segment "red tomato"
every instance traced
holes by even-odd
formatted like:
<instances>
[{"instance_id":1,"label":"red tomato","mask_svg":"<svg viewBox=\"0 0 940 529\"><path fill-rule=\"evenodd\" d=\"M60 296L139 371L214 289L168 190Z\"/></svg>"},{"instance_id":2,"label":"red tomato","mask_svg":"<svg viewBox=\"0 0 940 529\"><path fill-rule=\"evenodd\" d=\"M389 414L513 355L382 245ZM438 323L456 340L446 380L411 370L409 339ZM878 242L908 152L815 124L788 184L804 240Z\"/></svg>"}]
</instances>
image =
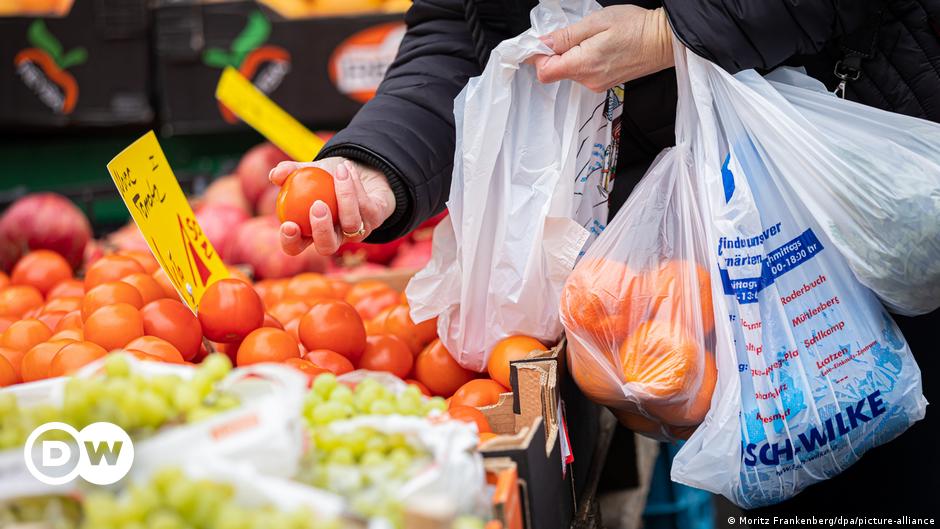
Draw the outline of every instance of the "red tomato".
<instances>
[{"instance_id":1,"label":"red tomato","mask_svg":"<svg viewBox=\"0 0 940 529\"><path fill-rule=\"evenodd\" d=\"M407 305L397 305L386 314L376 318L375 324L386 333L393 334L405 341L411 349L414 355L420 353L423 348L437 337L437 318L417 324L412 321L409 313L410 309Z\"/></svg>"},{"instance_id":2,"label":"red tomato","mask_svg":"<svg viewBox=\"0 0 940 529\"><path fill-rule=\"evenodd\" d=\"M262 326L264 321L264 308L261 299L251 285L236 279L224 279L211 284L201 299L198 316L203 332L208 339L218 342L230 343L242 341L248 334Z\"/></svg>"},{"instance_id":3,"label":"red tomato","mask_svg":"<svg viewBox=\"0 0 940 529\"><path fill-rule=\"evenodd\" d=\"M310 272L298 274L289 280L285 288L284 297L285 300L294 300L298 299L310 302L322 299L330 299L334 297L332 281L324 275Z\"/></svg>"},{"instance_id":4,"label":"red tomato","mask_svg":"<svg viewBox=\"0 0 940 529\"><path fill-rule=\"evenodd\" d=\"M452 396L450 406L459 406L482 407L498 404L500 394L510 391L498 383L489 379L476 379L468 382L459 388Z\"/></svg>"},{"instance_id":5,"label":"red tomato","mask_svg":"<svg viewBox=\"0 0 940 529\"><path fill-rule=\"evenodd\" d=\"M86 341L94 343L102 347L107 351L122 348L133 340L144 335L143 319L138 308L123 302L99 308L86 319L83 331Z\"/></svg>"},{"instance_id":6,"label":"red tomato","mask_svg":"<svg viewBox=\"0 0 940 529\"><path fill-rule=\"evenodd\" d=\"M35 318L44 323L51 331L56 327L63 317L67 315L68 313L64 311L58 311L46 312L44 311Z\"/></svg>"},{"instance_id":7,"label":"red tomato","mask_svg":"<svg viewBox=\"0 0 940 529\"><path fill-rule=\"evenodd\" d=\"M18 320L13 318L5 317L0 317L0 333L4 332L10 326Z\"/></svg>"},{"instance_id":8,"label":"red tomato","mask_svg":"<svg viewBox=\"0 0 940 529\"><path fill-rule=\"evenodd\" d=\"M433 396L429 389L425 385L418 381L413 379L405 379L405 383L416 386L424 395L429 397Z\"/></svg>"},{"instance_id":9,"label":"red tomato","mask_svg":"<svg viewBox=\"0 0 940 529\"><path fill-rule=\"evenodd\" d=\"M141 295L143 304L145 305L153 301L166 297L163 288L150 274L144 273L133 273L123 278L121 281L130 285L137 289Z\"/></svg>"},{"instance_id":10,"label":"red tomato","mask_svg":"<svg viewBox=\"0 0 940 529\"><path fill-rule=\"evenodd\" d=\"M334 351L344 356L354 364L358 362L366 347L366 334L362 320L353 308L348 303L337 300L327 300L315 304L301 319L298 331L301 340L306 350L326 349Z\"/></svg>"},{"instance_id":11,"label":"red tomato","mask_svg":"<svg viewBox=\"0 0 940 529\"><path fill-rule=\"evenodd\" d=\"M12 366L4 357L0 356L0 387L4 387L13 385L19 382L19 378Z\"/></svg>"},{"instance_id":12,"label":"red tomato","mask_svg":"<svg viewBox=\"0 0 940 529\"><path fill-rule=\"evenodd\" d=\"M82 302L82 316L85 320L94 312L102 307L119 303L125 303L139 309L143 306L143 299L139 291L130 284L119 281L113 281L100 284L90 289L85 295Z\"/></svg>"},{"instance_id":13,"label":"red tomato","mask_svg":"<svg viewBox=\"0 0 940 529\"><path fill-rule=\"evenodd\" d=\"M329 209L334 224L338 223L338 211L332 174L322 169L311 167L305 167L293 172L284 183L277 197L276 204L276 212L280 222L293 221L300 227L303 236L311 237L310 210L315 201L323 201Z\"/></svg>"},{"instance_id":14,"label":"red tomato","mask_svg":"<svg viewBox=\"0 0 940 529\"><path fill-rule=\"evenodd\" d=\"M43 307L41 311L42 313L63 311L66 312L70 312L81 309L83 300L83 297L59 297L57 298L50 298Z\"/></svg>"},{"instance_id":15,"label":"red tomato","mask_svg":"<svg viewBox=\"0 0 940 529\"><path fill-rule=\"evenodd\" d=\"M286 322L302 317L309 310L311 305L307 301L299 299L292 299L279 302L270 309L270 314L279 321Z\"/></svg>"},{"instance_id":16,"label":"red tomato","mask_svg":"<svg viewBox=\"0 0 940 529\"><path fill-rule=\"evenodd\" d=\"M43 297L39 290L32 286L26 285L10 286L0 289L0 316L19 318L23 317L28 311L41 307L43 303Z\"/></svg>"},{"instance_id":17,"label":"red tomato","mask_svg":"<svg viewBox=\"0 0 940 529\"><path fill-rule=\"evenodd\" d=\"M487 370L491 378L505 387L510 386L510 362L526 358L530 352L537 350L544 351L548 350L542 343L531 337L519 335L506 338L497 343L491 351L487 364Z\"/></svg>"},{"instance_id":18,"label":"red tomato","mask_svg":"<svg viewBox=\"0 0 940 529\"><path fill-rule=\"evenodd\" d=\"M300 352L296 340L287 332L279 329L269 328L259 328L249 334L242 342L238 349L236 359L236 365L242 366L266 362L282 362L291 358L300 358Z\"/></svg>"},{"instance_id":19,"label":"red tomato","mask_svg":"<svg viewBox=\"0 0 940 529\"><path fill-rule=\"evenodd\" d=\"M438 339L433 342L424 349L415 360L414 371L414 377L436 395L440 396L449 397L464 384L475 378L475 373L461 367Z\"/></svg>"},{"instance_id":20,"label":"red tomato","mask_svg":"<svg viewBox=\"0 0 940 529\"><path fill-rule=\"evenodd\" d=\"M50 339L50 340L36 345L32 348L23 356L21 364L21 374L23 382L32 382L43 379L48 378L50 364L57 353L66 345L77 342L77 340L69 339Z\"/></svg>"},{"instance_id":21,"label":"red tomato","mask_svg":"<svg viewBox=\"0 0 940 529\"><path fill-rule=\"evenodd\" d=\"M130 274L145 271L143 267L135 260L131 258L118 255L107 255L94 262L88 269L85 274L84 283L85 289L89 290L103 283L117 281L119 281Z\"/></svg>"},{"instance_id":22,"label":"red tomato","mask_svg":"<svg viewBox=\"0 0 940 529\"><path fill-rule=\"evenodd\" d=\"M389 372L403 379L410 373L414 359L408 346L404 341L393 335L378 335L368 337L366 348L358 364L359 368L368 370Z\"/></svg>"},{"instance_id":23,"label":"red tomato","mask_svg":"<svg viewBox=\"0 0 940 529\"><path fill-rule=\"evenodd\" d=\"M202 328L198 319L182 302L172 299L160 299L146 305L141 311L145 334L163 339L173 345L179 352L184 360L191 361L196 357L202 344Z\"/></svg>"},{"instance_id":24,"label":"red tomato","mask_svg":"<svg viewBox=\"0 0 940 529\"><path fill-rule=\"evenodd\" d=\"M360 301L376 294L390 290L394 291L388 284L383 281L375 279L367 279L358 282L351 286L344 297L345 301L354 306Z\"/></svg>"},{"instance_id":25,"label":"red tomato","mask_svg":"<svg viewBox=\"0 0 940 529\"><path fill-rule=\"evenodd\" d=\"M321 368L328 370L337 376L353 371L355 368L351 362L345 357L333 351L323 349L319 349L308 352L303 358L308 361Z\"/></svg>"},{"instance_id":26,"label":"red tomato","mask_svg":"<svg viewBox=\"0 0 940 529\"><path fill-rule=\"evenodd\" d=\"M274 328L284 330L284 326L275 318L269 314L265 312L264 318L263 327Z\"/></svg>"},{"instance_id":27,"label":"red tomato","mask_svg":"<svg viewBox=\"0 0 940 529\"><path fill-rule=\"evenodd\" d=\"M154 357L164 362L182 364L184 359L180 352L170 342L154 336L142 336L133 340L126 345L124 349L140 351Z\"/></svg>"},{"instance_id":28,"label":"red tomato","mask_svg":"<svg viewBox=\"0 0 940 529\"><path fill-rule=\"evenodd\" d=\"M321 374L330 372L328 370L321 368L306 360L298 358L289 358L282 363L295 368L308 377L308 385L312 384L314 379Z\"/></svg>"},{"instance_id":29,"label":"red tomato","mask_svg":"<svg viewBox=\"0 0 940 529\"><path fill-rule=\"evenodd\" d=\"M76 297L80 298L84 296L85 291L83 281L78 279L68 279L60 282L51 289L46 296L47 300L50 300L65 297Z\"/></svg>"},{"instance_id":30,"label":"red tomato","mask_svg":"<svg viewBox=\"0 0 940 529\"><path fill-rule=\"evenodd\" d=\"M77 330L81 331L83 328L83 321L80 310L76 310L66 314L57 324L53 331L57 333L66 330Z\"/></svg>"},{"instance_id":31,"label":"red tomato","mask_svg":"<svg viewBox=\"0 0 940 529\"><path fill-rule=\"evenodd\" d=\"M473 407L465 406L451 406L447 412L451 419L465 422L475 424L479 433L484 433L493 432L484 414L479 410Z\"/></svg>"},{"instance_id":32,"label":"red tomato","mask_svg":"<svg viewBox=\"0 0 940 529\"><path fill-rule=\"evenodd\" d=\"M117 255L131 258L138 262L147 274L152 274L159 268L159 264L150 252L137 250L122 250L117 252Z\"/></svg>"},{"instance_id":33,"label":"red tomato","mask_svg":"<svg viewBox=\"0 0 940 529\"><path fill-rule=\"evenodd\" d=\"M35 250L22 257L14 267L10 279L12 285L29 285L35 287L44 295L51 291L58 283L72 278L72 268L66 259L56 252L48 250Z\"/></svg>"},{"instance_id":34,"label":"red tomato","mask_svg":"<svg viewBox=\"0 0 940 529\"><path fill-rule=\"evenodd\" d=\"M97 344L89 342L76 342L65 345L53 358L49 366L48 375L50 377L64 376L73 373L82 367L93 362L98 359L107 355L107 350Z\"/></svg>"},{"instance_id":35,"label":"red tomato","mask_svg":"<svg viewBox=\"0 0 940 529\"><path fill-rule=\"evenodd\" d=\"M176 290L173 284L161 267L152 273L152 276L161 287L164 293L164 297L175 300L179 300L179 294Z\"/></svg>"},{"instance_id":36,"label":"red tomato","mask_svg":"<svg viewBox=\"0 0 940 529\"><path fill-rule=\"evenodd\" d=\"M37 344L47 340L52 336L52 332L46 324L39 320L35 319L24 319L14 323L4 332L0 338L0 346L10 349L25 352Z\"/></svg>"},{"instance_id":37,"label":"red tomato","mask_svg":"<svg viewBox=\"0 0 940 529\"><path fill-rule=\"evenodd\" d=\"M368 320L374 318L385 309L399 305L399 293L390 288L386 290L381 290L377 291L371 295L362 298L352 305L364 320Z\"/></svg>"}]
</instances>

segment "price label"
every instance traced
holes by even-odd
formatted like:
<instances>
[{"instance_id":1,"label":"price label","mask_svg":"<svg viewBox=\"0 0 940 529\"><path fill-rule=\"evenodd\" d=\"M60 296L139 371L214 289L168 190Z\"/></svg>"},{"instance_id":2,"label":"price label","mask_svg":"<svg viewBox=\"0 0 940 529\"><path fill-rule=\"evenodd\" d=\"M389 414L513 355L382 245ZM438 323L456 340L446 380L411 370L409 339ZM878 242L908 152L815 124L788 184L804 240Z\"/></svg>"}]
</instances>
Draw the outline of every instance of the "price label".
<instances>
[{"instance_id":1,"label":"price label","mask_svg":"<svg viewBox=\"0 0 940 529\"><path fill-rule=\"evenodd\" d=\"M241 119L260 133L296 161L308 162L313 160L325 144L321 139L288 114L248 80L237 70L231 67L225 67L216 90L216 98Z\"/></svg>"},{"instance_id":2,"label":"price label","mask_svg":"<svg viewBox=\"0 0 940 529\"><path fill-rule=\"evenodd\" d=\"M153 131L150 131L117 155L107 166L121 196L156 259L179 293L182 300L195 312L205 290L212 282L229 277L229 273L221 258L202 231Z\"/></svg>"}]
</instances>

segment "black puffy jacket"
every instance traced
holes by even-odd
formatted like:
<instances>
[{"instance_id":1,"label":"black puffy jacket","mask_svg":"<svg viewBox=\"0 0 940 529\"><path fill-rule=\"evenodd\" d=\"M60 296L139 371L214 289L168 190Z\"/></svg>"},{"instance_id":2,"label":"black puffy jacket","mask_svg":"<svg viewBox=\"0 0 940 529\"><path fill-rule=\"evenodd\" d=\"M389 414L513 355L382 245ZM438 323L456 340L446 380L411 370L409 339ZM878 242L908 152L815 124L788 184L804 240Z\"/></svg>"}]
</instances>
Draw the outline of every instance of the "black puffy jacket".
<instances>
[{"instance_id":1,"label":"black puffy jacket","mask_svg":"<svg viewBox=\"0 0 940 529\"><path fill-rule=\"evenodd\" d=\"M319 156L345 156L383 169L398 201L395 213L369 240L382 241L400 236L442 209L448 197L455 145L453 100L469 78L480 74L493 46L529 28L528 14L536 0L416 0L405 18L409 28L397 57L374 99L363 108L348 127L333 138ZM785 63L804 64L813 75L834 86L833 66L843 55L847 36L868 35L869 13L883 10L875 42L863 52L873 54L861 64L862 77L849 85L848 97L882 108L940 121L940 0L725 0L607 1L601 5L631 3L650 8L664 4L675 34L694 51L733 72L748 68L769 69ZM640 165L635 171L642 174L642 163L672 143L675 106L675 80L671 70L629 83L626 96L620 166Z\"/></svg>"}]
</instances>

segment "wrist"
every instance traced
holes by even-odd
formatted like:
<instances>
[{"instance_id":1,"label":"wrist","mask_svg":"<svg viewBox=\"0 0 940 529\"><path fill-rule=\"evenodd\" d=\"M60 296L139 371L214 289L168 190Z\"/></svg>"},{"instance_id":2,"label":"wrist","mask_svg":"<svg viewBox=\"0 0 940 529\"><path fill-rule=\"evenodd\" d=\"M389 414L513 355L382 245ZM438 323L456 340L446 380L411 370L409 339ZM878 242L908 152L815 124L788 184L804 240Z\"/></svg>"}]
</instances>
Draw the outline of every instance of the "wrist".
<instances>
[{"instance_id":1,"label":"wrist","mask_svg":"<svg viewBox=\"0 0 940 529\"><path fill-rule=\"evenodd\" d=\"M674 67L673 34L665 9L661 7L650 11L649 19L649 26L652 36L653 50L657 71L663 70Z\"/></svg>"}]
</instances>

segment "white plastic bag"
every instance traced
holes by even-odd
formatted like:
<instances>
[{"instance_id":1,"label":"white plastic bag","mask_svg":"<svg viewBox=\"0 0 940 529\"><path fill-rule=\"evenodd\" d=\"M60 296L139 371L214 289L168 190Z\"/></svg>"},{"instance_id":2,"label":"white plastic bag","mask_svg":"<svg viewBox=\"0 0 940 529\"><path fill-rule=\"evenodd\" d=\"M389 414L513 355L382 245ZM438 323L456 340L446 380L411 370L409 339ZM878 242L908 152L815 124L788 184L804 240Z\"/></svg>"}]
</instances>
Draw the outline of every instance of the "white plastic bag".
<instances>
[{"instance_id":1,"label":"white plastic bag","mask_svg":"<svg viewBox=\"0 0 940 529\"><path fill-rule=\"evenodd\" d=\"M506 336L522 333L550 343L562 334L557 305L563 284L585 245L605 227L607 215L607 194L615 163L622 89L599 95L571 81L541 84L532 65L524 62L534 55L553 53L537 37L571 24L601 7L593 0L543 0L531 13L532 28L516 38L505 41L493 51L482 75L470 81L455 101L457 147L448 207L450 214L435 230L432 260L409 284L407 291L416 323L439 316L438 331L445 346L464 368L483 370L490 347Z\"/></svg>"},{"instance_id":2,"label":"white plastic bag","mask_svg":"<svg viewBox=\"0 0 940 529\"><path fill-rule=\"evenodd\" d=\"M657 159L621 209L569 276L561 300L561 315L568 340L568 367L575 381L589 398L612 408L622 423L632 430L661 440L686 437L708 412L716 379L713 330L714 323L702 211L699 206L697 183L690 170L691 150L687 142L665 152Z\"/></svg>"},{"instance_id":3,"label":"white plastic bag","mask_svg":"<svg viewBox=\"0 0 940 529\"><path fill-rule=\"evenodd\" d=\"M926 403L922 395L920 372L903 337L874 294L858 282L842 255L802 202L804 198L788 185L779 160L769 156L771 149L760 130L744 125L743 114L766 114L768 127L789 127L793 122L769 100L720 68L683 49L677 49L676 63L679 82L677 141L686 141L691 133L695 167L709 220L705 223L709 246L716 327L717 388L707 418L677 454L671 471L673 480L722 494L745 509L784 501L812 484L840 473L871 448L890 441L924 416ZM795 150L788 155L797 158L811 154Z\"/></svg>"},{"instance_id":4,"label":"white plastic bag","mask_svg":"<svg viewBox=\"0 0 940 529\"><path fill-rule=\"evenodd\" d=\"M821 83L793 70L781 69L769 75L770 82L753 71L740 72L735 78L774 104L767 112L742 112L742 123L749 129L758 131L766 149L766 156L778 165L785 185L801 198L807 209L843 255L861 283L873 290L893 312L906 315L926 314L940 307L940 124L886 111L838 98L825 92ZM774 115L779 112L790 119L781 122Z\"/></svg>"}]
</instances>

